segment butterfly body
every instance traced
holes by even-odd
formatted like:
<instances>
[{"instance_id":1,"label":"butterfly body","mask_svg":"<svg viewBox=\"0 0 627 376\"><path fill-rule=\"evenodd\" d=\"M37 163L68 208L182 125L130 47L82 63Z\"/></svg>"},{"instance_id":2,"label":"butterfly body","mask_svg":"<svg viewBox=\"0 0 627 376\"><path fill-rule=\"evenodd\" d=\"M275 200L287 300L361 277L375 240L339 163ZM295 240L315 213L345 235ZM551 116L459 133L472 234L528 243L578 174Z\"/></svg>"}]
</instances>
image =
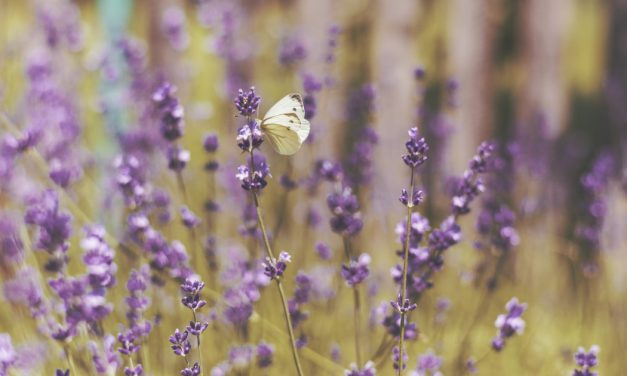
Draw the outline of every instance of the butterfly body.
<instances>
[{"instance_id":1,"label":"butterfly body","mask_svg":"<svg viewBox=\"0 0 627 376\"><path fill-rule=\"evenodd\" d=\"M260 124L262 131L273 147L279 154L286 155L291 155L297 152L310 133L310 123L305 117L305 113L303 100L300 94L294 93L287 95L270 108L264 117Z\"/></svg>"}]
</instances>

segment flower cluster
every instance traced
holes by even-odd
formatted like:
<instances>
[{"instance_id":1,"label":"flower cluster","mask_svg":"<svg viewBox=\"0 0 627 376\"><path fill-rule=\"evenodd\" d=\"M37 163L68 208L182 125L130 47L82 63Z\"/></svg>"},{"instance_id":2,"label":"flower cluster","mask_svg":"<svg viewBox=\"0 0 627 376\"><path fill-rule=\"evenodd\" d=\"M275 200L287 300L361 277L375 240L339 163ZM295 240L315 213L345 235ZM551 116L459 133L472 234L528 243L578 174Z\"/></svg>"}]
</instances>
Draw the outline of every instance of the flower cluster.
<instances>
[{"instance_id":1,"label":"flower cluster","mask_svg":"<svg viewBox=\"0 0 627 376\"><path fill-rule=\"evenodd\" d=\"M427 159L427 152L430 150L424 138L419 136L418 130L415 126L414 128L409 129L408 134L410 138L405 144L407 153L401 157L406 165L412 168L416 168L423 164Z\"/></svg>"},{"instance_id":2,"label":"flower cluster","mask_svg":"<svg viewBox=\"0 0 627 376\"><path fill-rule=\"evenodd\" d=\"M439 371L442 366L442 358L435 355L432 350L424 354L419 356L418 361L417 367L414 371L410 373L410 376L443 376L442 372Z\"/></svg>"},{"instance_id":3,"label":"flower cluster","mask_svg":"<svg viewBox=\"0 0 627 376\"><path fill-rule=\"evenodd\" d=\"M261 101L261 97L255 93L255 88L251 87L246 93L243 89L239 89L238 94L234 101L236 108L240 115L247 117L251 116L257 112L259 105Z\"/></svg>"},{"instance_id":4,"label":"flower cluster","mask_svg":"<svg viewBox=\"0 0 627 376\"><path fill-rule=\"evenodd\" d=\"M297 38L288 36L282 40L279 50L279 54L278 59L280 64L284 66L288 67L292 66L305 59L307 55L307 52L302 42Z\"/></svg>"},{"instance_id":5,"label":"flower cluster","mask_svg":"<svg viewBox=\"0 0 627 376\"><path fill-rule=\"evenodd\" d=\"M264 156L258 153L259 154L254 154L252 158L248 157L248 165L242 165L238 167L238 171L236 177L240 182L242 188L248 191L261 191L267 184L266 178L270 176L270 169Z\"/></svg>"},{"instance_id":6,"label":"flower cluster","mask_svg":"<svg viewBox=\"0 0 627 376\"><path fill-rule=\"evenodd\" d=\"M237 144L242 151L248 152L259 147L263 142L263 134L260 127L259 121L255 119L252 119L239 128L238 133L236 138Z\"/></svg>"},{"instance_id":7,"label":"flower cluster","mask_svg":"<svg viewBox=\"0 0 627 376\"><path fill-rule=\"evenodd\" d=\"M184 110L182 106L174 95L176 92L176 87L168 82L162 83L151 96L156 108L157 113L160 119L160 129L162 137L169 141L175 141L182 137L184 129L184 122L183 118L184 114Z\"/></svg>"},{"instance_id":8,"label":"flower cluster","mask_svg":"<svg viewBox=\"0 0 627 376\"><path fill-rule=\"evenodd\" d=\"M361 283L368 277L369 273L369 266L371 261L371 257L367 253L363 253L355 260L350 260L349 265L342 265L341 274L345 281L348 286L354 287Z\"/></svg>"},{"instance_id":9,"label":"flower cluster","mask_svg":"<svg viewBox=\"0 0 627 376\"><path fill-rule=\"evenodd\" d=\"M465 171L462 178L457 182L452 199L452 211L455 216L470 213L470 204L484 189L484 184L478 175L486 172L489 160L494 149L494 145L488 142L483 142L479 147L476 154L471 160L469 164L469 169Z\"/></svg>"},{"instance_id":10,"label":"flower cluster","mask_svg":"<svg viewBox=\"0 0 627 376\"><path fill-rule=\"evenodd\" d=\"M272 280L281 278L285 271L287 267L287 263L291 263L291 256L288 252L282 251L279 255L278 260L272 259L270 257L266 257L266 262L263 263L264 269L264 274Z\"/></svg>"},{"instance_id":11,"label":"flower cluster","mask_svg":"<svg viewBox=\"0 0 627 376\"><path fill-rule=\"evenodd\" d=\"M506 340L516 334L522 334L525 327L525 322L521 317L527 307L527 303L519 303L518 299L514 297L506 304L507 314L502 314L498 316L495 322L495 326L497 329L497 335L492 341L492 347L496 352L500 351L504 348Z\"/></svg>"},{"instance_id":12,"label":"flower cluster","mask_svg":"<svg viewBox=\"0 0 627 376\"><path fill-rule=\"evenodd\" d=\"M350 365L350 369L344 370L344 376L376 376L376 370L374 362L368 361L362 369L358 368L357 364L353 363Z\"/></svg>"},{"instance_id":13,"label":"flower cluster","mask_svg":"<svg viewBox=\"0 0 627 376\"><path fill-rule=\"evenodd\" d=\"M598 364L598 354L600 350L598 346L593 345L587 353L583 347L579 347L577 352L574 355L574 359L578 369L573 371L572 376L596 376L599 374L590 369L594 367Z\"/></svg>"},{"instance_id":14,"label":"flower cluster","mask_svg":"<svg viewBox=\"0 0 627 376\"><path fill-rule=\"evenodd\" d=\"M169 337L169 341L171 344L171 348L175 354L179 356L186 357L189 353L191 349L191 344L188 338L189 333L186 329L182 332L177 328L173 334Z\"/></svg>"},{"instance_id":15,"label":"flower cluster","mask_svg":"<svg viewBox=\"0 0 627 376\"><path fill-rule=\"evenodd\" d=\"M194 311L199 309L206 305L206 301L200 298L200 293L205 285L203 281L187 278L181 286L181 290L183 291L184 295L181 301L183 305Z\"/></svg>"},{"instance_id":16,"label":"flower cluster","mask_svg":"<svg viewBox=\"0 0 627 376\"><path fill-rule=\"evenodd\" d=\"M360 232L363 226L359 205L357 198L353 193L351 188L346 186L330 194L327 198L327 204L332 214L330 221L331 229L336 233L349 237L354 236Z\"/></svg>"}]
</instances>

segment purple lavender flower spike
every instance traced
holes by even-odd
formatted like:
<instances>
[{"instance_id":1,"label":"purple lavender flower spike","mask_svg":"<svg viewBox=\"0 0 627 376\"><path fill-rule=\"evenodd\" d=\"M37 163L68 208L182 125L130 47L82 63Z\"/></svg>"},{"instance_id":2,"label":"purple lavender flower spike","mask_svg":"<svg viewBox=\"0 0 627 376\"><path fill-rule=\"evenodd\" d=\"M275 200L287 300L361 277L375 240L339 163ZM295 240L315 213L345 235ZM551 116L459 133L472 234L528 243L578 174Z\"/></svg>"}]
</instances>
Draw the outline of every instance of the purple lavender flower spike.
<instances>
[{"instance_id":1,"label":"purple lavender flower spike","mask_svg":"<svg viewBox=\"0 0 627 376\"><path fill-rule=\"evenodd\" d=\"M162 30L168 39L171 46L178 51L183 51L189 46L189 38L185 26L185 13L180 7L174 6L170 6L164 10L162 14L161 25Z\"/></svg>"},{"instance_id":2,"label":"purple lavender flower spike","mask_svg":"<svg viewBox=\"0 0 627 376\"><path fill-rule=\"evenodd\" d=\"M361 370L355 363L350 364L350 369L345 370L344 373L345 376L376 376L376 370L374 362L368 361Z\"/></svg>"},{"instance_id":3,"label":"purple lavender flower spike","mask_svg":"<svg viewBox=\"0 0 627 376\"><path fill-rule=\"evenodd\" d=\"M419 137L418 129L414 127L409 130L408 132L410 139L406 142L405 147L406 145L407 154L402 156L404 163L408 166L412 168L416 168L423 164L427 159L426 153L428 152L429 148L424 138Z\"/></svg>"},{"instance_id":4,"label":"purple lavender flower spike","mask_svg":"<svg viewBox=\"0 0 627 376\"><path fill-rule=\"evenodd\" d=\"M357 260L351 260L348 265L342 265L341 274L348 286L354 287L364 281L369 274L369 266L371 261L371 257L366 253L362 253Z\"/></svg>"},{"instance_id":5,"label":"purple lavender flower spike","mask_svg":"<svg viewBox=\"0 0 627 376\"><path fill-rule=\"evenodd\" d=\"M189 228L193 228L197 226L200 222L200 219L190 210L185 206L184 206L180 208L181 219L185 227Z\"/></svg>"},{"instance_id":6,"label":"purple lavender flower spike","mask_svg":"<svg viewBox=\"0 0 627 376\"><path fill-rule=\"evenodd\" d=\"M187 150L176 145L169 145L167 152L168 164L168 168L176 172L182 171L186 166L190 159L190 152Z\"/></svg>"},{"instance_id":7,"label":"purple lavender flower spike","mask_svg":"<svg viewBox=\"0 0 627 376\"><path fill-rule=\"evenodd\" d=\"M492 348L498 352L504 348L506 340L516 334L522 334L525 327L525 322L521 317L527 307L527 303L519 303L518 299L514 297L506 304L507 314L502 314L498 316L495 322L495 325L497 329L497 335L492 341Z\"/></svg>"},{"instance_id":8,"label":"purple lavender flower spike","mask_svg":"<svg viewBox=\"0 0 627 376\"><path fill-rule=\"evenodd\" d=\"M282 40L279 50L279 54L278 59L280 64L287 67L293 66L306 58L307 54L305 47L302 43L298 38L288 36Z\"/></svg>"},{"instance_id":9,"label":"purple lavender flower spike","mask_svg":"<svg viewBox=\"0 0 627 376\"><path fill-rule=\"evenodd\" d=\"M344 188L331 194L327 198L327 204L333 215L330 220L331 230L344 236L352 237L356 235L361 231L363 224L357 198L353 193L351 187L344 187Z\"/></svg>"},{"instance_id":10,"label":"purple lavender flower spike","mask_svg":"<svg viewBox=\"0 0 627 376\"><path fill-rule=\"evenodd\" d=\"M260 342L257 346L256 351L256 362L258 367L262 369L267 368L271 366L273 362L274 352L274 347L270 344L264 342Z\"/></svg>"},{"instance_id":11,"label":"purple lavender flower spike","mask_svg":"<svg viewBox=\"0 0 627 376\"><path fill-rule=\"evenodd\" d=\"M237 144L242 151L248 152L253 149L257 149L263 142L263 134L261 130L259 121L255 119L252 119L243 125L238 129L238 133L236 138Z\"/></svg>"},{"instance_id":12,"label":"purple lavender flower spike","mask_svg":"<svg viewBox=\"0 0 627 376\"><path fill-rule=\"evenodd\" d=\"M164 139L171 142L176 140L182 137L184 129L184 120L183 122L184 111L183 107L179 104L178 99L173 95L176 91L176 87L167 82L165 82L153 93L152 98L160 117L160 125L161 133Z\"/></svg>"},{"instance_id":13,"label":"purple lavender flower spike","mask_svg":"<svg viewBox=\"0 0 627 376\"><path fill-rule=\"evenodd\" d=\"M574 355L574 359L576 364L578 368L573 371L572 376L598 376L598 373L593 371L592 368L598 364L598 354L600 350L599 346L593 345L587 353L583 347L579 347L577 352Z\"/></svg>"},{"instance_id":14,"label":"purple lavender flower spike","mask_svg":"<svg viewBox=\"0 0 627 376\"><path fill-rule=\"evenodd\" d=\"M431 350L426 353L420 356L419 355L416 371L416 375L421 376L442 376L440 369L442 365L442 358L437 356Z\"/></svg>"},{"instance_id":15,"label":"purple lavender flower spike","mask_svg":"<svg viewBox=\"0 0 627 376\"><path fill-rule=\"evenodd\" d=\"M133 368L127 367L125 367L124 371L124 375L127 376L142 376L143 374L143 366L140 364L139 364Z\"/></svg>"},{"instance_id":16,"label":"purple lavender flower spike","mask_svg":"<svg viewBox=\"0 0 627 376\"><path fill-rule=\"evenodd\" d=\"M68 369L64 370L58 369L56 369L55 374L55 376L69 376L70 374L70 370Z\"/></svg>"},{"instance_id":17,"label":"purple lavender flower spike","mask_svg":"<svg viewBox=\"0 0 627 376\"><path fill-rule=\"evenodd\" d=\"M281 278L285 271L287 267L287 263L291 263L291 255L285 251L281 251L279 255L278 260L270 259L270 257L266 257L266 262L263 263L264 269L264 274L272 280Z\"/></svg>"},{"instance_id":18,"label":"purple lavender flower spike","mask_svg":"<svg viewBox=\"0 0 627 376\"><path fill-rule=\"evenodd\" d=\"M402 370L406 369L408 359L408 355L404 349L401 351L398 346L395 346L392 351L392 353L393 367L395 371L398 371L402 364Z\"/></svg>"},{"instance_id":19,"label":"purple lavender flower spike","mask_svg":"<svg viewBox=\"0 0 627 376\"><path fill-rule=\"evenodd\" d=\"M260 96L256 95L254 86L247 91L245 93L243 89L239 89L238 94L234 101L236 107L240 115L247 117L249 117L256 113L258 109L261 100Z\"/></svg>"},{"instance_id":20,"label":"purple lavender flower spike","mask_svg":"<svg viewBox=\"0 0 627 376\"><path fill-rule=\"evenodd\" d=\"M217 134L213 133L210 133L204 136L203 145L204 150L208 153L214 153L217 151L219 144L218 138Z\"/></svg>"},{"instance_id":21,"label":"purple lavender flower spike","mask_svg":"<svg viewBox=\"0 0 627 376\"><path fill-rule=\"evenodd\" d=\"M9 370L17 360L17 353L13 347L10 335L5 333L0 333L0 375L7 375Z\"/></svg>"},{"instance_id":22,"label":"purple lavender flower spike","mask_svg":"<svg viewBox=\"0 0 627 376\"><path fill-rule=\"evenodd\" d=\"M189 340L188 341L188 337L189 331L185 330L181 333L178 328L177 328L173 334L169 338L169 342L172 344L171 347L175 355L184 357L188 354L191 349L191 344Z\"/></svg>"},{"instance_id":23,"label":"purple lavender flower spike","mask_svg":"<svg viewBox=\"0 0 627 376\"><path fill-rule=\"evenodd\" d=\"M199 376L201 372L201 370L199 365L196 361L192 367L190 367L186 368L182 370L181 370L180 374L183 376Z\"/></svg>"}]
</instances>

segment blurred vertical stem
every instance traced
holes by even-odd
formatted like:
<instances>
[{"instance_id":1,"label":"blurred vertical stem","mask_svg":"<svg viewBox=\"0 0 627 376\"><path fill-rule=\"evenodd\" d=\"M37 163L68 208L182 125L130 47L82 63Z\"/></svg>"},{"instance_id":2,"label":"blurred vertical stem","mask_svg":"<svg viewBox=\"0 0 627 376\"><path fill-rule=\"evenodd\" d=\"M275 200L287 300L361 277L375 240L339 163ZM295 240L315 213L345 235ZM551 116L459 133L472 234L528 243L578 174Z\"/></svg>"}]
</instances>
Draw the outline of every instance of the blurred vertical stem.
<instances>
[{"instance_id":1,"label":"blurred vertical stem","mask_svg":"<svg viewBox=\"0 0 627 376\"><path fill-rule=\"evenodd\" d=\"M354 314L354 318L355 334L354 332L356 361L360 368L363 364L361 359L360 336L360 328L361 324L360 315L360 307L361 307L359 294L358 285L352 286L353 292ZM350 243L350 239L346 236L343 236L343 241L345 254L348 262L350 263L352 254Z\"/></svg>"},{"instance_id":2,"label":"blurred vertical stem","mask_svg":"<svg viewBox=\"0 0 627 376\"><path fill-rule=\"evenodd\" d=\"M411 227L411 217L413 210L414 180L415 172L415 168L411 168L410 186L408 196L406 226L406 231L403 249L403 269L401 295L399 301L400 306L404 308L404 302L407 295L407 270L409 250L409 243ZM399 353L399 365L397 374L400 375L403 373L404 359L403 361L404 349L404 336L405 328L406 312L403 308L400 313L401 314L400 321Z\"/></svg>"},{"instance_id":3,"label":"blurred vertical stem","mask_svg":"<svg viewBox=\"0 0 627 376\"><path fill-rule=\"evenodd\" d=\"M299 376L303 376L304 374L302 370L296 345L295 337L293 329L286 297L282 284L281 278L275 279L282 303L286 323L288 331L293 358ZM261 229L265 247L271 263L275 262L275 258L268 238L259 203L257 192L253 190L251 191L253 198L258 222ZM255 172L254 165L254 154L252 146L249 151L250 157L250 162L251 176L254 176ZM251 146L252 144L252 134L251 136Z\"/></svg>"}]
</instances>

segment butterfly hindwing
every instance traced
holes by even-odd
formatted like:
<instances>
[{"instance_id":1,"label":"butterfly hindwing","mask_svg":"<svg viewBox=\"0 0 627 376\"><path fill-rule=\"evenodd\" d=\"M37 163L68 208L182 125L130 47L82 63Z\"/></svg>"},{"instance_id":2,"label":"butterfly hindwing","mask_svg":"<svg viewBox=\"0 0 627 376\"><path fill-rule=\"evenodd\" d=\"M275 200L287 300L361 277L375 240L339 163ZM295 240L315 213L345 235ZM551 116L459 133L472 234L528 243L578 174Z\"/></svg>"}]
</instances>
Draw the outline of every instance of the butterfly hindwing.
<instances>
[{"instance_id":1,"label":"butterfly hindwing","mask_svg":"<svg viewBox=\"0 0 627 376\"><path fill-rule=\"evenodd\" d=\"M310 123L305 118L305 113L302 98L299 94L288 94L269 109L261 123L262 130L267 136L275 150L281 154L286 155L290 155L296 153L300 148L301 144L305 141L309 134L310 128Z\"/></svg>"}]
</instances>

